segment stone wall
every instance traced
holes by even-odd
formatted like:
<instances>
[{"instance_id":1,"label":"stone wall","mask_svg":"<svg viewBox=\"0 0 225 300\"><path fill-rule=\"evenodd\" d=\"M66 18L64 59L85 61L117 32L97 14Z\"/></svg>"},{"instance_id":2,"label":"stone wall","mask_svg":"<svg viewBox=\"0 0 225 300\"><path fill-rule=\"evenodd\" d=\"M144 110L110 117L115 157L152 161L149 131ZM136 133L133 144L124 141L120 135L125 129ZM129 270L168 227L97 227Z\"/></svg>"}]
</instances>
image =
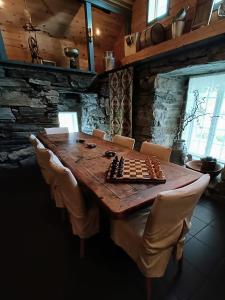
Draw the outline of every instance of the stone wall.
<instances>
[{"instance_id":1,"label":"stone wall","mask_svg":"<svg viewBox=\"0 0 225 300\"><path fill-rule=\"evenodd\" d=\"M136 140L136 148L138 149L143 141L148 140L152 140L153 142L168 146L172 145L174 134L174 130L177 125L178 117L185 104L188 85L188 78L193 75L221 72L225 72L225 43L222 39L213 43L207 44L191 49L187 49L175 54L173 53L165 55L161 58L153 59L149 62L141 63L135 66L134 90L133 105L133 136Z\"/></svg>"},{"instance_id":2,"label":"stone wall","mask_svg":"<svg viewBox=\"0 0 225 300\"><path fill-rule=\"evenodd\" d=\"M155 143L170 146L172 146L173 140L174 139L177 126L177 121L183 108L185 100L187 87L186 84L186 76L174 77L170 77L167 75L157 75L155 82L154 89L155 92L152 109L153 111L153 116L151 126L151 140Z\"/></svg>"},{"instance_id":3,"label":"stone wall","mask_svg":"<svg viewBox=\"0 0 225 300\"><path fill-rule=\"evenodd\" d=\"M94 74L88 73L80 73L59 70L61 72L42 68L22 66L13 66L9 64L0 66L0 171L26 165L32 162L34 157L32 147L30 146L28 138L31 133L35 134L41 131L46 127L54 127L59 125L58 120L58 111L75 111L78 113L79 129L90 134L93 128L99 127L108 131L108 123L107 119L108 109L108 102L94 93L85 92L92 82Z\"/></svg>"}]
</instances>

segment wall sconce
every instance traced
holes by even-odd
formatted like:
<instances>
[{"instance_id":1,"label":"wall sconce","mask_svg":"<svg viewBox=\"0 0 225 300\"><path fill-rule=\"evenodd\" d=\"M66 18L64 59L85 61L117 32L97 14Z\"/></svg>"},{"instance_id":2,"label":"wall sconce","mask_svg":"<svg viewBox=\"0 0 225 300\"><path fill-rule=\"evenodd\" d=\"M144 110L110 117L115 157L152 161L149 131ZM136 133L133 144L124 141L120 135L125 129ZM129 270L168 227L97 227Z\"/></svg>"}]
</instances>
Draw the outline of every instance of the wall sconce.
<instances>
[{"instance_id":1,"label":"wall sconce","mask_svg":"<svg viewBox=\"0 0 225 300\"><path fill-rule=\"evenodd\" d=\"M0 8L3 8L5 3L4 2L3 0L0 0Z\"/></svg>"},{"instance_id":2,"label":"wall sconce","mask_svg":"<svg viewBox=\"0 0 225 300\"><path fill-rule=\"evenodd\" d=\"M101 35L101 32L99 28L96 28L95 30L95 34L93 34L93 32L92 28L88 28L88 41L91 42L92 42L94 38Z\"/></svg>"}]
</instances>

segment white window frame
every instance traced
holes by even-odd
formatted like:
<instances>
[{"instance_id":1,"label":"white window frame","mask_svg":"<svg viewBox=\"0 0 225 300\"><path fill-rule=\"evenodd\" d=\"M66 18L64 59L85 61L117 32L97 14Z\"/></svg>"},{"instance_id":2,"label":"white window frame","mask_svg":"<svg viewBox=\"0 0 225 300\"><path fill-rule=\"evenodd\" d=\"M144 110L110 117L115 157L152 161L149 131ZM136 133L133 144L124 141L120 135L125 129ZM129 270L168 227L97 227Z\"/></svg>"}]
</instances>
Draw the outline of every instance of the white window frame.
<instances>
[{"instance_id":1,"label":"white window frame","mask_svg":"<svg viewBox=\"0 0 225 300\"><path fill-rule=\"evenodd\" d=\"M148 0L147 5L147 24L149 25L169 15L169 10L170 0L164 0L167 1L167 11L164 13L163 13L160 15L157 14L157 5L159 0L154 0ZM151 7L150 6L152 2L153 4L153 1L154 1L155 5L154 6L154 18L150 20L149 19L149 12Z\"/></svg>"},{"instance_id":2,"label":"white window frame","mask_svg":"<svg viewBox=\"0 0 225 300\"><path fill-rule=\"evenodd\" d=\"M211 156L210 154L213 144L214 138L216 131L217 125L219 118L217 117L213 117L211 120L210 128L209 129L209 133L205 149L205 153L200 156L195 153L189 153L191 154L196 158L200 158L204 156ZM218 92L214 109L213 116L218 116L220 115L220 113L223 103L225 96L225 89L219 89ZM184 131L183 136L184 137L185 136L186 137L186 141L187 149L191 148L190 147L191 140L192 134L194 127L194 122L191 122L189 126L188 125L186 135ZM201 75L189 77L192 78L198 78L202 76L213 76L220 75L220 73L214 73L216 74ZM217 158L219 162L224 163L225 163L225 161L221 160ZM225 147L225 140L222 145L222 147Z\"/></svg>"},{"instance_id":3,"label":"white window frame","mask_svg":"<svg viewBox=\"0 0 225 300\"><path fill-rule=\"evenodd\" d=\"M215 1L217 0L214 0L214 3L213 10L217 10L222 1L223 0L221 0L217 2Z\"/></svg>"}]
</instances>

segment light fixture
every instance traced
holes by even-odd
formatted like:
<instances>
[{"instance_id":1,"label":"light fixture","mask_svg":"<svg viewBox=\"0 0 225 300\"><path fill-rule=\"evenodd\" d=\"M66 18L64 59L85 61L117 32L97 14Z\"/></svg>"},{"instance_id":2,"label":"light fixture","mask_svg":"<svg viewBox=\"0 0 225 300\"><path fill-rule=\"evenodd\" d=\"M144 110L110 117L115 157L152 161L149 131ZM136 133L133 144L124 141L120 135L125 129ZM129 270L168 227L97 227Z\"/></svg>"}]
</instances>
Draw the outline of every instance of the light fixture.
<instances>
[{"instance_id":1,"label":"light fixture","mask_svg":"<svg viewBox=\"0 0 225 300\"><path fill-rule=\"evenodd\" d=\"M5 3L4 2L3 0L0 0L0 8L3 8Z\"/></svg>"},{"instance_id":2,"label":"light fixture","mask_svg":"<svg viewBox=\"0 0 225 300\"><path fill-rule=\"evenodd\" d=\"M101 34L101 32L99 28L96 28L95 33L96 36L100 36Z\"/></svg>"},{"instance_id":3,"label":"light fixture","mask_svg":"<svg viewBox=\"0 0 225 300\"><path fill-rule=\"evenodd\" d=\"M101 32L99 28L96 28L95 30L95 34L93 34L93 32L92 28L88 28L88 38L89 42L92 42L94 38L101 35Z\"/></svg>"}]
</instances>

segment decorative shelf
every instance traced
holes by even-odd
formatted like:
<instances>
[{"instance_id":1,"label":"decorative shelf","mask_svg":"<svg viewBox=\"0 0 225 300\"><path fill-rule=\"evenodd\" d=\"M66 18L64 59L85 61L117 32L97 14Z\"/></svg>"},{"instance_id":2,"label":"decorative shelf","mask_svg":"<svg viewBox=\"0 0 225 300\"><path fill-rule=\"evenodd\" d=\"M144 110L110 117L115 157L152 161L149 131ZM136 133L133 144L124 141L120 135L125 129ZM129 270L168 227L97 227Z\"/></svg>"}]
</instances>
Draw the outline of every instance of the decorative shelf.
<instances>
[{"instance_id":1,"label":"decorative shelf","mask_svg":"<svg viewBox=\"0 0 225 300\"><path fill-rule=\"evenodd\" d=\"M94 76L97 73L86 70L78 69L67 68L56 66L52 66L40 64L35 64L24 62L9 60L4 60L0 61L0 66L12 67L15 68L17 67L31 69L29 68L33 68L37 70L43 70L55 72L65 72L73 74L78 74L80 75L85 74Z\"/></svg>"},{"instance_id":2,"label":"decorative shelf","mask_svg":"<svg viewBox=\"0 0 225 300\"><path fill-rule=\"evenodd\" d=\"M206 41L211 39L225 34L225 20L221 20L211 24L209 26L205 26L185 34L181 36L174 39L169 40L153 46L148 47L139 51L136 53L126 57L122 58L122 65L126 65L135 63L164 54L171 52L178 49L181 50L181 49L195 44L196 43Z\"/></svg>"}]
</instances>

